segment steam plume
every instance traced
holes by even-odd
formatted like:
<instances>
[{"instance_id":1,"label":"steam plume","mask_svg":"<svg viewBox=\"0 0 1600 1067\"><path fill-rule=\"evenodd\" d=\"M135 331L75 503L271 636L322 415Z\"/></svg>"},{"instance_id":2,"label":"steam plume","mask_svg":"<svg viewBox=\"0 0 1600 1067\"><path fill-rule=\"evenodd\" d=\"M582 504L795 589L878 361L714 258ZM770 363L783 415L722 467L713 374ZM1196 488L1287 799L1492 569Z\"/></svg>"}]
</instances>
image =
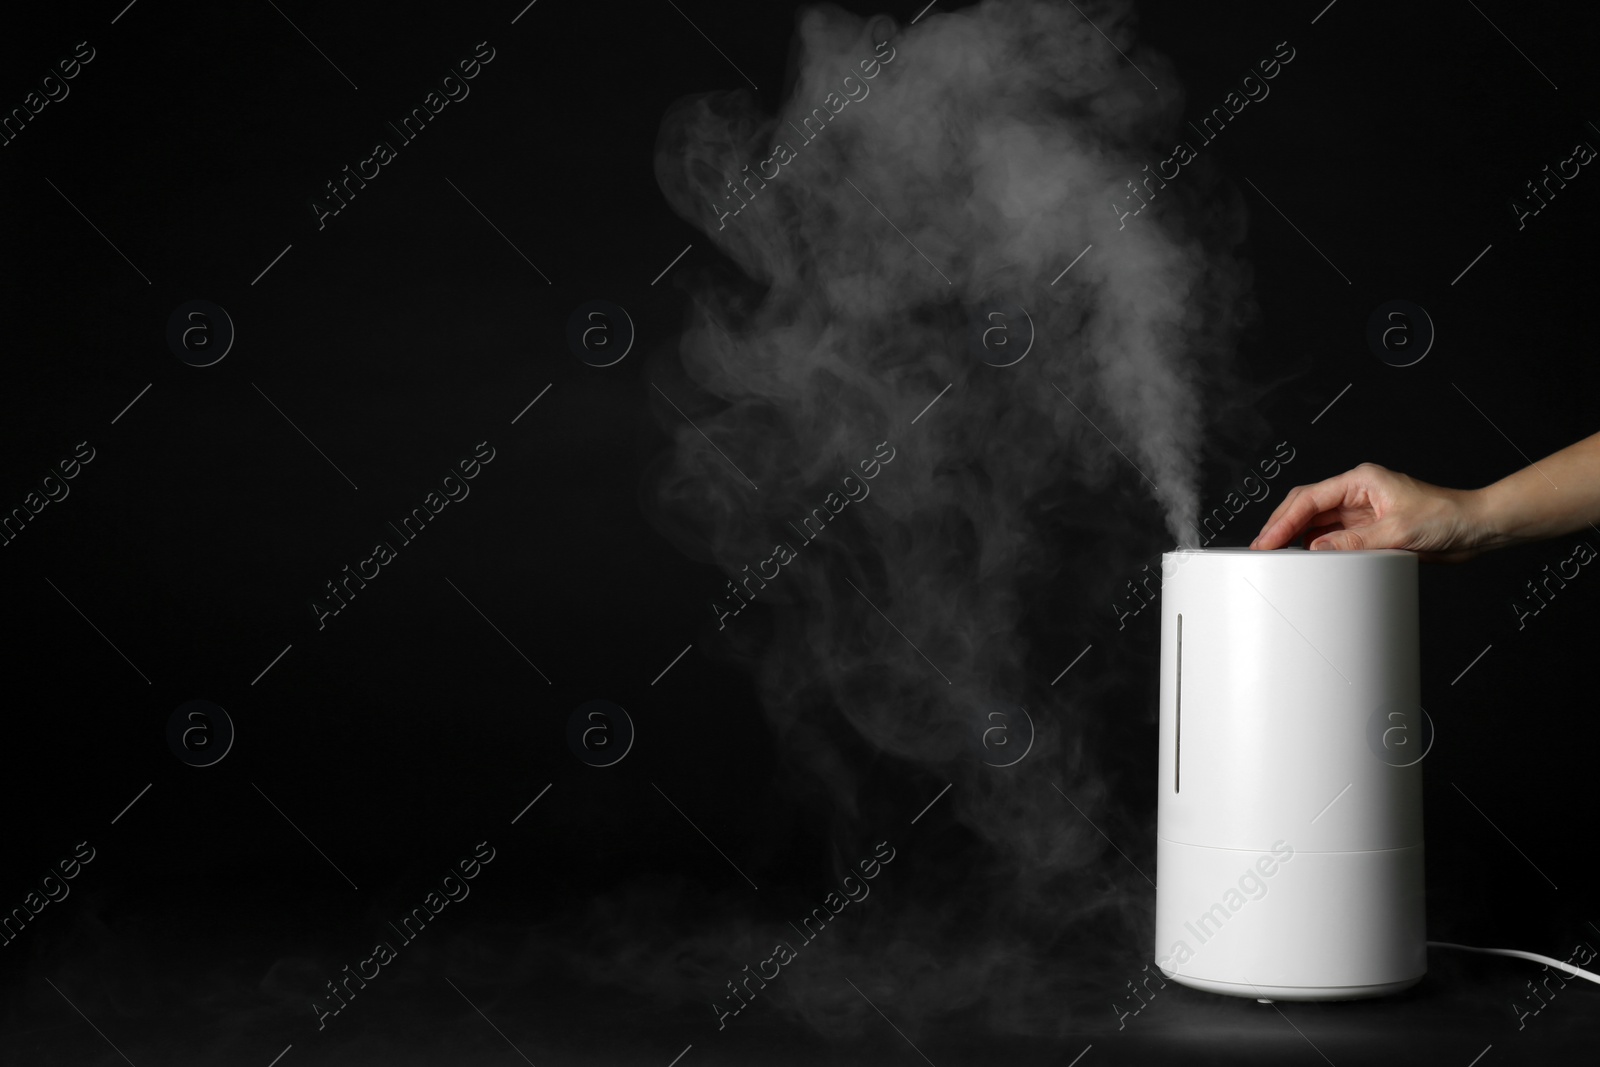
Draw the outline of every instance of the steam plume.
<instances>
[{"instance_id":1,"label":"steam plume","mask_svg":"<svg viewBox=\"0 0 1600 1067\"><path fill-rule=\"evenodd\" d=\"M1184 100L1168 63L1134 44L1129 5L990 1L902 29L821 6L799 16L792 86L775 117L741 89L680 100L663 120L655 167L671 207L704 231L735 267L698 278L678 356L699 397L692 415L715 449L664 403L658 413L677 445L649 474L651 512L661 529L692 556L715 559L735 580L785 540L799 553L756 597L773 607L771 635L735 618L717 640L749 653L767 714L800 781L827 792L842 839L863 831L863 772L848 753L862 744L951 789L943 816L968 830L982 861L933 872L920 904L874 919L875 971L890 960L923 1012L982 1006L996 1026L1033 1030L1076 980L1058 950L1109 917L1124 950L1142 934L1148 886L1080 814L1110 811L1133 834L1153 803L1112 793L1113 771L1095 751L1093 683L1078 706L1048 706L1029 636L1041 589L1060 591L1136 554L1137 531L1163 517L1171 539L1193 544L1207 384L1220 382L1249 306L1247 271L1230 254L1245 222L1239 198L1210 189L1204 162L1155 191L1142 213L1129 192L1176 138ZM822 1029L838 1030L854 993L832 972L853 962L843 948L785 981L787 1004ZM985 766L974 738L996 704L1034 706L1035 744L1027 760L1004 772ZM972 341L996 306L1025 308L1037 339L1025 360L1002 368ZM797 525L887 440L897 457L813 542ZM1016 909L1003 920L963 918L958 903L1000 896ZM1062 529L1076 530L1080 556L1063 551ZM850 100L823 123L830 92ZM883 59L869 82L860 61Z\"/></svg>"}]
</instances>

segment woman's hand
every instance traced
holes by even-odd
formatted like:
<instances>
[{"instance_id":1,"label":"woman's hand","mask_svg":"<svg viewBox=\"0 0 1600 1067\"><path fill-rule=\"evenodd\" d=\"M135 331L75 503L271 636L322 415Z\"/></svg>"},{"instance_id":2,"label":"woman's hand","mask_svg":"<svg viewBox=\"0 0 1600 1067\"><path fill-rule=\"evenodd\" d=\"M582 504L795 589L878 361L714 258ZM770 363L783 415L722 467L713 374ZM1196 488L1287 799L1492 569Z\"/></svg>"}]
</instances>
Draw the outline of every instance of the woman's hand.
<instances>
[{"instance_id":1,"label":"woman's hand","mask_svg":"<svg viewBox=\"0 0 1600 1067\"><path fill-rule=\"evenodd\" d=\"M1449 489L1429 484L1372 463L1363 463L1352 470L1315 484L1293 487L1271 515L1250 547L1269 551L1289 544L1303 535L1310 550L1406 549L1414 551L1427 562L1462 562L1494 545L1483 515L1480 491Z\"/></svg>"}]
</instances>

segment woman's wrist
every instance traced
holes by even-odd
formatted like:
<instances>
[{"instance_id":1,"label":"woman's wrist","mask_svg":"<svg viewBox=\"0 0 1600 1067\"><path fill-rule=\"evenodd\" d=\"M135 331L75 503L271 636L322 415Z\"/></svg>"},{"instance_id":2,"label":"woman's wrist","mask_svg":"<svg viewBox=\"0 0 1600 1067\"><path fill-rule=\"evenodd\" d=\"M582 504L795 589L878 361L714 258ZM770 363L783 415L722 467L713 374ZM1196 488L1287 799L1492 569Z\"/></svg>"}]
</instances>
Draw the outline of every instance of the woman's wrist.
<instances>
[{"instance_id":1,"label":"woman's wrist","mask_svg":"<svg viewBox=\"0 0 1600 1067\"><path fill-rule=\"evenodd\" d=\"M1460 491L1461 508L1476 551L1487 551L1513 545L1525 539L1515 531L1506 497L1506 487L1503 481L1477 489Z\"/></svg>"},{"instance_id":2,"label":"woman's wrist","mask_svg":"<svg viewBox=\"0 0 1600 1067\"><path fill-rule=\"evenodd\" d=\"M1524 544L1559 536L1600 523L1600 434L1596 434L1469 494L1471 499L1464 503L1471 524L1480 531L1485 548Z\"/></svg>"}]
</instances>

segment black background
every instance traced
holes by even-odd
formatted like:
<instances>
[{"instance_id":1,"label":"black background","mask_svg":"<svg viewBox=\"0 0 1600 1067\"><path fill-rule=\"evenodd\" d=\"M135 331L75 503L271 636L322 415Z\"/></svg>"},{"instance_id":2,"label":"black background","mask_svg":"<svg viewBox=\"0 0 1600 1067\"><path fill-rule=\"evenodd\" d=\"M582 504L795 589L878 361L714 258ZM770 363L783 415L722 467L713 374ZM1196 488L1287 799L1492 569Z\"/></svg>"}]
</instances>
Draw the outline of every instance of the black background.
<instances>
[{"instance_id":1,"label":"black background","mask_svg":"<svg viewBox=\"0 0 1600 1067\"><path fill-rule=\"evenodd\" d=\"M11 1063L261 1064L348 1063L506 1063L631 1063L794 1062L921 1062L885 1019L849 992L831 1034L756 1010L720 1033L704 1008L717 986L660 980L676 936L740 909L776 928L782 920L661 797L667 795L757 883L825 892L829 802L785 780L746 668L723 647L703 603L723 576L675 550L641 511L646 466L668 448L648 370L672 359L687 285L718 253L662 200L651 166L660 116L677 97L745 82L671 4L588 5L542 0L511 24L521 5L183 5L142 0L118 18L118 2L3 16L0 104L9 109L85 38L97 56L0 156L5 312L0 506L10 509L83 439L97 455L2 554L8 623L0 907L9 909L81 839L98 857L1 955L0 1059ZM1207 151L1251 205L1246 245L1262 315L1242 351L1271 433L1239 440L1215 426L1202 499L1213 503L1280 439L1297 449L1287 473L1217 543L1245 545L1286 488L1372 460L1442 485L1480 486L1595 430L1593 191L1589 167L1519 233L1510 199L1594 130L1593 11L1581 5L1311 3L1143 3L1133 41L1170 57L1197 112L1285 38L1299 57L1267 101ZM1592 864L1594 582L1587 570L1520 631L1511 605L1526 581L1570 554L1578 535L1422 573L1424 700L1438 732L1426 769L1430 938L1567 955L1578 940L1600 943ZM1149 956L1143 941L1113 936L1058 957L1076 992L1051 1025L1008 1026L992 1006L944 1017L874 998L931 1063L1108 1062L1445 1062L1577 1062L1594 1051L1594 991L1576 982L1520 1031L1511 1008L1534 964L1433 954L1423 986L1382 1003L1264 1007L1170 987L1121 1033L1106 1007ZM1035 664L1043 706L1092 689L1096 754L1120 792L1099 825L1139 869L1153 871L1156 621L1146 612L1120 634L1111 605L1129 571L1110 567L1097 584L1048 591ZM306 1002L480 839L498 852L465 901L321 1033ZM482 439L497 451L463 500L320 632L306 602ZM320 232L305 203L481 39L497 50L471 89ZM768 110L782 102L794 10L702 0L681 8L756 84ZM969 842L933 812L907 825L943 783L885 758L875 762L864 833L959 865ZM238 732L226 761L199 770L174 759L163 731L174 707L197 697L225 706ZM571 310L594 298L624 305L638 333L631 357L603 370L578 361L564 340ZM226 359L202 370L181 363L164 342L170 311L197 297L225 306L239 333ZM625 763L587 768L565 742L569 712L598 697L627 707L639 734ZM1365 345L1367 315L1392 298L1424 305L1439 337L1419 365L1388 367ZM1150 508L1096 552L1149 559L1170 545ZM707 965L730 978L758 955L730 946ZM1096 648L1054 689L1047 683L1089 643Z\"/></svg>"}]
</instances>

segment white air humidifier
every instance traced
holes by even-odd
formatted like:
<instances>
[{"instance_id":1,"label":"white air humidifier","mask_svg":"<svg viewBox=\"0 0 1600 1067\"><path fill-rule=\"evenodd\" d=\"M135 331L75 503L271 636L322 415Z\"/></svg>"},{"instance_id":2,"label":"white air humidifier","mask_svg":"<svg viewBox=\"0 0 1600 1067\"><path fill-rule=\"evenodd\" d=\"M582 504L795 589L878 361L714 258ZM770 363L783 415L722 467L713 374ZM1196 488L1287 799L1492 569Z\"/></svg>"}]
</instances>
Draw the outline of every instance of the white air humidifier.
<instances>
[{"instance_id":1,"label":"white air humidifier","mask_svg":"<svg viewBox=\"0 0 1600 1067\"><path fill-rule=\"evenodd\" d=\"M1416 555L1407 552L1220 549L1170 551L1163 556L1155 950L1159 969L1171 979L1200 990L1264 1000L1339 1000L1379 996L1414 986L1426 972L1421 759L1432 737L1420 700Z\"/></svg>"}]
</instances>

